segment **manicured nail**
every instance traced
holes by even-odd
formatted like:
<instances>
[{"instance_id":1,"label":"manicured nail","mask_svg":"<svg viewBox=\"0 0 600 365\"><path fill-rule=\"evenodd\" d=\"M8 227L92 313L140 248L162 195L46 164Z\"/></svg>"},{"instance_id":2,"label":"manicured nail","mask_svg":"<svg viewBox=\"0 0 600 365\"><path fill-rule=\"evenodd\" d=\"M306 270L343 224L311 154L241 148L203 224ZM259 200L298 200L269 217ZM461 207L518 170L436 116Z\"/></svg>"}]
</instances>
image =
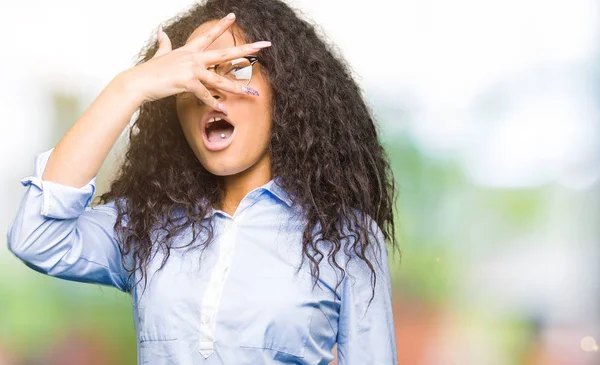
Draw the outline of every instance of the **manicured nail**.
<instances>
[{"instance_id":1,"label":"manicured nail","mask_svg":"<svg viewBox=\"0 0 600 365\"><path fill-rule=\"evenodd\" d=\"M252 44L252 47L256 49L259 49L264 48L272 45L270 41L260 41Z\"/></svg>"},{"instance_id":2,"label":"manicured nail","mask_svg":"<svg viewBox=\"0 0 600 365\"><path fill-rule=\"evenodd\" d=\"M162 37L163 27L162 28L162 23L160 23L157 32L157 39L160 43Z\"/></svg>"},{"instance_id":3,"label":"manicured nail","mask_svg":"<svg viewBox=\"0 0 600 365\"><path fill-rule=\"evenodd\" d=\"M235 18L235 14L234 13L230 13L225 17L229 20L233 20Z\"/></svg>"},{"instance_id":4,"label":"manicured nail","mask_svg":"<svg viewBox=\"0 0 600 365\"><path fill-rule=\"evenodd\" d=\"M259 92L254 89L250 87L244 86L243 89L244 92L249 95L259 96Z\"/></svg>"},{"instance_id":5,"label":"manicured nail","mask_svg":"<svg viewBox=\"0 0 600 365\"><path fill-rule=\"evenodd\" d=\"M218 108L226 115L228 115L227 111L223 104L219 103L218 104Z\"/></svg>"}]
</instances>

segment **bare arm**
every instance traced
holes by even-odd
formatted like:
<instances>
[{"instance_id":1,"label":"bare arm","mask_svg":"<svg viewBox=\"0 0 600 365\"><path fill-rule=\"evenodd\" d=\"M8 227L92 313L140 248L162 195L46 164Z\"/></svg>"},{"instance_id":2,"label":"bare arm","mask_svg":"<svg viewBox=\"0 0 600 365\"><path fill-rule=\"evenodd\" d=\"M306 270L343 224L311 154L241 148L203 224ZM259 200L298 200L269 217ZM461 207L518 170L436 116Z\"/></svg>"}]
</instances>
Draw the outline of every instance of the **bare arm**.
<instances>
[{"instance_id":1,"label":"bare arm","mask_svg":"<svg viewBox=\"0 0 600 365\"><path fill-rule=\"evenodd\" d=\"M226 78L207 70L207 66L256 52L267 45L244 45L223 50L203 51L207 46L231 25L233 18L224 18L210 30L181 47L173 51L167 35L162 33L159 47L152 59L120 73L109 83L53 149L37 154L33 174L20 181L27 188L15 217L9 226L7 234L7 248L31 268L43 274L74 281L112 285L123 291L130 290L128 275L122 263L122 253L116 239L114 228L117 216L116 202L112 201L96 207L88 207L95 191L95 177L112 147L137 109L145 102L153 101L182 92L192 92L196 97L214 108L220 108L219 103L206 88L204 84L235 93L247 94L248 90Z\"/></svg>"},{"instance_id":2,"label":"bare arm","mask_svg":"<svg viewBox=\"0 0 600 365\"><path fill-rule=\"evenodd\" d=\"M173 51L169 37L161 30L159 47L153 58L149 61L120 73L104 88L100 94L54 148L42 177L42 181L50 181L71 187L80 188L86 184L96 175L111 149L135 112L143 102L155 100L182 92L192 92L206 104L227 114L223 107L208 91L204 84L235 93L252 95L247 89L207 70L209 65L253 53L262 48L270 46L270 42L259 42L217 51L203 51L206 47L232 24L234 17L223 19L200 37Z\"/></svg>"},{"instance_id":3,"label":"bare arm","mask_svg":"<svg viewBox=\"0 0 600 365\"><path fill-rule=\"evenodd\" d=\"M135 112L141 104L136 94L130 88L124 73L120 73L107 85L89 107L68 131L55 147L41 179L77 188L83 187L96 175L111 149Z\"/></svg>"}]
</instances>

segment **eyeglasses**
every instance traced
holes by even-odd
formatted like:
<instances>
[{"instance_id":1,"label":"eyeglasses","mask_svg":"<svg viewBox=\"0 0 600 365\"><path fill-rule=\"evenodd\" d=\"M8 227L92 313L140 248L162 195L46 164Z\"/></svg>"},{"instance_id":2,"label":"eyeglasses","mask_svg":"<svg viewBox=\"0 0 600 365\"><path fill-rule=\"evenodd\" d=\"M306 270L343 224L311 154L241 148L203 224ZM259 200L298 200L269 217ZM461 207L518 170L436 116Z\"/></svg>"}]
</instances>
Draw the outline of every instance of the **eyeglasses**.
<instances>
[{"instance_id":1,"label":"eyeglasses","mask_svg":"<svg viewBox=\"0 0 600 365\"><path fill-rule=\"evenodd\" d=\"M252 65L259 61L258 56L250 55L208 67L207 70L214 70L218 75L226 78L243 86L246 86L250 83L252 75Z\"/></svg>"}]
</instances>

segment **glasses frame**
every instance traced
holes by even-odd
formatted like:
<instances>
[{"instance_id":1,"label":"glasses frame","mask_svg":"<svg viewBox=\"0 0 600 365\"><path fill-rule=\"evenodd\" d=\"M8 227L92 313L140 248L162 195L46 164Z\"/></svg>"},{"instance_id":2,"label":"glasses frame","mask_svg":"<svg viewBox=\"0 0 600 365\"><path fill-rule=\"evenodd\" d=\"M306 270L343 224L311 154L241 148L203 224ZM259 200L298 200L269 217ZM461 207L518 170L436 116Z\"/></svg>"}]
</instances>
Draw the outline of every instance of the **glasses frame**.
<instances>
[{"instance_id":1,"label":"glasses frame","mask_svg":"<svg viewBox=\"0 0 600 365\"><path fill-rule=\"evenodd\" d=\"M242 86L246 86L251 82L254 72L252 68L254 64L254 63L259 62L259 58L257 56L253 55L246 55L248 56L237 57L240 58L244 58L250 61L251 76L250 77L246 84ZM211 70L212 69L216 74L216 69L217 67L225 62L222 63L214 65L208 67L207 70ZM230 62L232 61L227 61Z\"/></svg>"}]
</instances>

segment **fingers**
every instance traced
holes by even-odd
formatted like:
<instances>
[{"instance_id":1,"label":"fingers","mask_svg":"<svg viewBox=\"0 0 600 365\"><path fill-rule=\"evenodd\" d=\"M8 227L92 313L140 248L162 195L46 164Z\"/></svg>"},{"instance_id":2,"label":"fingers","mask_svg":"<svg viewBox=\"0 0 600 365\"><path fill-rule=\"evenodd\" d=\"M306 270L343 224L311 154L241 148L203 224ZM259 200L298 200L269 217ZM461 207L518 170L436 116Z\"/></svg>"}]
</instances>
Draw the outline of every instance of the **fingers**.
<instances>
[{"instance_id":1,"label":"fingers","mask_svg":"<svg viewBox=\"0 0 600 365\"><path fill-rule=\"evenodd\" d=\"M159 47L153 58L155 58L172 51L172 47L171 42L169 38L162 28L162 23L158 28L157 32L157 36L159 44Z\"/></svg>"},{"instance_id":2,"label":"fingers","mask_svg":"<svg viewBox=\"0 0 600 365\"><path fill-rule=\"evenodd\" d=\"M206 51L202 52L202 59L209 64L213 65L220 63L224 61L231 60L236 58L245 56L256 52L261 49L271 46L271 42L267 41L261 41L253 43L234 47Z\"/></svg>"},{"instance_id":3,"label":"fingers","mask_svg":"<svg viewBox=\"0 0 600 365\"><path fill-rule=\"evenodd\" d=\"M220 19L218 23L201 35L195 38L189 42L187 46L196 51L202 51L212 43L216 39L226 31L229 27L235 20L235 13L230 13L225 17Z\"/></svg>"},{"instance_id":4,"label":"fingers","mask_svg":"<svg viewBox=\"0 0 600 365\"><path fill-rule=\"evenodd\" d=\"M209 106L218 111L222 112L227 116L227 112L223 105L219 103L217 99L215 99L205 86L199 80L195 80L189 87L190 91L199 99L205 104Z\"/></svg>"},{"instance_id":5,"label":"fingers","mask_svg":"<svg viewBox=\"0 0 600 365\"><path fill-rule=\"evenodd\" d=\"M250 91L242 85L237 84L230 80L211 71L203 70L198 77L202 82L205 86L209 84L211 88L218 89L238 94L259 96L255 89L254 91Z\"/></svg>"}]
</instances>

